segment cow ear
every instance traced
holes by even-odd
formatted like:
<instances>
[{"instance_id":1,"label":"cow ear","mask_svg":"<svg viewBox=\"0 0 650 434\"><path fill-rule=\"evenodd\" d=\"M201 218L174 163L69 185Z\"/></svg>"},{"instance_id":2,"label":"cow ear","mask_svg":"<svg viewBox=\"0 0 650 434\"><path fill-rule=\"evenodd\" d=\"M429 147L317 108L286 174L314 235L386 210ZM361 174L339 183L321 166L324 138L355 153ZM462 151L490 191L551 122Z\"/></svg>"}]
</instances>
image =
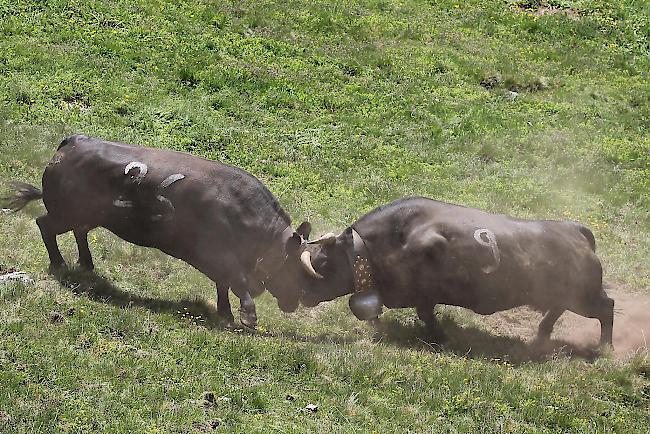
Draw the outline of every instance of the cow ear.
<instances>
[{"instance_id":1,"label":"cow ear","mask_svg":"<svg viewBox=\"0 0 650 434\"><path fill-rule=\"evenodd\" d=\"M291 237L288 238L285 245L285 250L287 255L293 257L298 257L300 254L303 242L302 236L298 232L294 232Z\"/></svg>"},{"instance_id":2,"label":"cow ear","mask_svg":"<svg viewBox=\"0 0 650 434\"><path fill-rule=\"evenodd\" d=\"M312 228L310 223L306 221L305 221L300 224L296 230L296 233L303 237L306 241L309 237Z\"/></svg>"}]
</instances>

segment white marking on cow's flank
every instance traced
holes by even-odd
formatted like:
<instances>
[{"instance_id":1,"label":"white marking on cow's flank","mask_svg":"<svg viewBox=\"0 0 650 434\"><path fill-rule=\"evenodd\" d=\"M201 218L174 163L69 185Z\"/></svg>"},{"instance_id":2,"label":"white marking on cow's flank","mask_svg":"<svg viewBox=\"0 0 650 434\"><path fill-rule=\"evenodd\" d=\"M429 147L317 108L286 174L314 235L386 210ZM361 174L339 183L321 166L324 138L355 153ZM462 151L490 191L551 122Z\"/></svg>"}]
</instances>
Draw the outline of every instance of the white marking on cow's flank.
<instances>
[{"instance_id":1,"label":"white marking on cow's flank","mask_svg":"<svg viewBox=\"0 0 650 434\"><path fill-rule=\"evenodd\" d=\"M496 238L494 234L491 230L487 229L477 229L474 233L474 239L480 244L487 247L490 247L496 264L490 266L482 267L483 273L489 274L495 271L499 267L500 263L500 254L497 243ZM487 238L487 242L482 238L483 234Z\"/></svg>"},{"instance_id":2,"label":"white marking on cow's flank","mask_svg":"<svg viewBox=\"0 0 650 434\"><path fill-rule=\"evenodd\" d=\"M178 173L169 176L164 180L161 183L159 187L162 189L166 188L173 183L186 177L185 176L185 175Z\"/></svg>"},{"instance_id":3,"label":"white marking on cow's flank","mask_svg":"<svg viewBox=\"0 0 650 434\"><path fill-rule=\"evenodd\" d=\"M116 207L125 208L132 208L133 206L133 202L128 200L117 199L113 201L113 205Z\"/></svg>"},{"instance_id":4,"label":"white marking on cow's flank","mask_svg":"<svg viewBox=\"0 0 650 434\"><path fill-rule=\"evenodd\" d=\"M131 176L135 182L140 183L146 175L148 171L148 167L145 163L134 161L126 165L124 172L125 175L129 173L132 169L137 168L140 172L136 175Z\"/></svg>"},{"instance_id":5,"label":"white marking on cow's flank","mask_svg":"<svg viewBox=\"0 0 650 434\"><path fill-rule=\"evenodd\" d=\"M167 221L173 218L173 214L175 213L175 209L171 201L164 196L159 195L155 198L164 205L166 209L164 210L162 214L156 214L151 216L151 221Z\"/></svg>"}]
</instances>

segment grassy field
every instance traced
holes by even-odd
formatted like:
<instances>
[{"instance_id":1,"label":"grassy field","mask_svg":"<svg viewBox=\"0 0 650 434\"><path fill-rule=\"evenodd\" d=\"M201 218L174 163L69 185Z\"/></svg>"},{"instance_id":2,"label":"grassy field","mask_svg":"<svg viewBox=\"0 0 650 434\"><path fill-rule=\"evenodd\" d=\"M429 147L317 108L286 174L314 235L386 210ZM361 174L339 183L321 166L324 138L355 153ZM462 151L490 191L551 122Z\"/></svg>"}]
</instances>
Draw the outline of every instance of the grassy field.
<instances>
[{"instance_id":1,"label":"grassy field","mask_svg":"<svg viewBox=\"0 0 650 434\"><path fill-rule=\"evenodd\" d=\"M650 292L650 3L644 0L474 1L160 1L22 1L0 0L0 183L16 178L39 185L43 168L64 136L77 133L189 152L243 167L267 183L296 222L311 219L317 232L338 231L375 206L405 195L420 195L518 216L578 220L592 227L612 292L647 302ZM648 432L650 425L650 361L647 350L615 355L559 338L548 349L531 346L512 324L534 331L540 315L526 310L485 318L454 307L440 310L449 341L444 347L431 344L412 310L393 311L384 315L384 331L378 334L352 316L344 299L285 315L267 293L258 299L259 331L226 331L213 314L214 287L194 269L158 252L132 246L99 229L89 236L98 275L72 271L56 278L46 274L47 255L33 219L44 211L39 203L20 214L0 214L0 271L15 268L30 273L35 285L0 284L0 432L609 432ZM596 325L584 319L559 324L565 336ZM71 264L77 257L72 235L61 236L62 252Z\"/></svg>"}]
</instances>

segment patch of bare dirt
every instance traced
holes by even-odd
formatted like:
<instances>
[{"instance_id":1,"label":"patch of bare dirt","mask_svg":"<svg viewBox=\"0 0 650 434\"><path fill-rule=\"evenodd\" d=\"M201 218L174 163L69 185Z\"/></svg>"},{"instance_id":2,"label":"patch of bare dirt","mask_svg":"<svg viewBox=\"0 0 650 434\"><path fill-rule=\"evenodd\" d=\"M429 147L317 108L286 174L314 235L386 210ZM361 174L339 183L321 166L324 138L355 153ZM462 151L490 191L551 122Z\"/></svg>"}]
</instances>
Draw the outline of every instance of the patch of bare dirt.
<instances>
[{"instance_id":1,"label":"patch of bare dirt","mask_svg":"<svg viewBox=\"0 0 650 434\"><path fill-rule=\"evenodd\" d=\"M90 103L87 97L77 93L64 97L61 103L64 108L70 109L78 109L81 111L88 111L90 108Z\"/></svg>"},{"instance_id":2,"label":"patch of bare dirt","mask_svg":"<svg viewBox=\"0 0 650 434\"><path fill-rule=\"evenodd\" d=\"M578 10L573 8L565 8L549 5L543 2L539 3L534 1L523 1L525 2L520 2L514 6L514 10L520 13L532 15L538 17L562 14L573 20L580 20L580 14Z\"/></svg>"},{"instance_id":3,"label":"patch of bare dirt","mask_svg":"<svg viewBox=\"0 0 650 434\"><path fill-rule=\"evenodd\" d=\"M650 349L650 295L642 294L635 294L621 290L608 289L608 295L615 300L615 311L613 337L614 353L619 358L626 358L638 351ZM498 313L482 318L487 324L499 334L507 336L517 337L531 341L536 337L537 327L543 315L528 308L518 308L512 310ZM564 341L580 347L592 347L597 345L600 337L600 324L598 320L582 317L567 310L557 322L552 335L552 339Z\"/></svg>"}]
</instances>

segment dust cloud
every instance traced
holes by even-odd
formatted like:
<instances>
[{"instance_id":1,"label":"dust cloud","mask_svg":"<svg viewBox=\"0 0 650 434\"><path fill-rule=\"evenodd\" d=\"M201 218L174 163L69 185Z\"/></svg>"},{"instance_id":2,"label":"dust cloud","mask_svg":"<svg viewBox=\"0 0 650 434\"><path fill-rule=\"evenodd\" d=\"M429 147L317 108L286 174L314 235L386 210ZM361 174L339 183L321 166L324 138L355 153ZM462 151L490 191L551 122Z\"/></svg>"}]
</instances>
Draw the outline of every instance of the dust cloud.
<instances>
[{"instance_id":1,"label":"dust cloud","mask_svg":"<svg viewBox=\"0 0 650 434\"><path fill-rule=\"evenodd\" d=\"M640 351L647 351L650 347L650 295L626 291L622 289L611 288L606 290L609 296L615 300L615 310L613 336L614 354L618 359L625 359ZM476 314L477 320L485 323L491 329L499 335L520 338L530 342L534 341L537 331L537 327L542 318L541 314L526 307L522 307L481 317ZM566 311L556 323L551 339L557 342L565 342L577 348L595 348L598 344L600 336L600 324L598 320L588 318Z\"/></svg>"},{"instance_id":2,"label":"dust cloud","mask_svg":"<svg viewBox=\"0 0 650 434\"><path fill-rule=\"evenodd\" d=\"M640 350L648 350L650 343L650 295L636 294L609 290L608 295L615 300L615 310L613 336L614 351L618 358L626 358ZM564 313L567 317L564 324L559 328L556 336L572 343L579 344L598 342L600 331L600 323L596 320L587 320L574 314Z\"/></svg>"}]
</instances>

